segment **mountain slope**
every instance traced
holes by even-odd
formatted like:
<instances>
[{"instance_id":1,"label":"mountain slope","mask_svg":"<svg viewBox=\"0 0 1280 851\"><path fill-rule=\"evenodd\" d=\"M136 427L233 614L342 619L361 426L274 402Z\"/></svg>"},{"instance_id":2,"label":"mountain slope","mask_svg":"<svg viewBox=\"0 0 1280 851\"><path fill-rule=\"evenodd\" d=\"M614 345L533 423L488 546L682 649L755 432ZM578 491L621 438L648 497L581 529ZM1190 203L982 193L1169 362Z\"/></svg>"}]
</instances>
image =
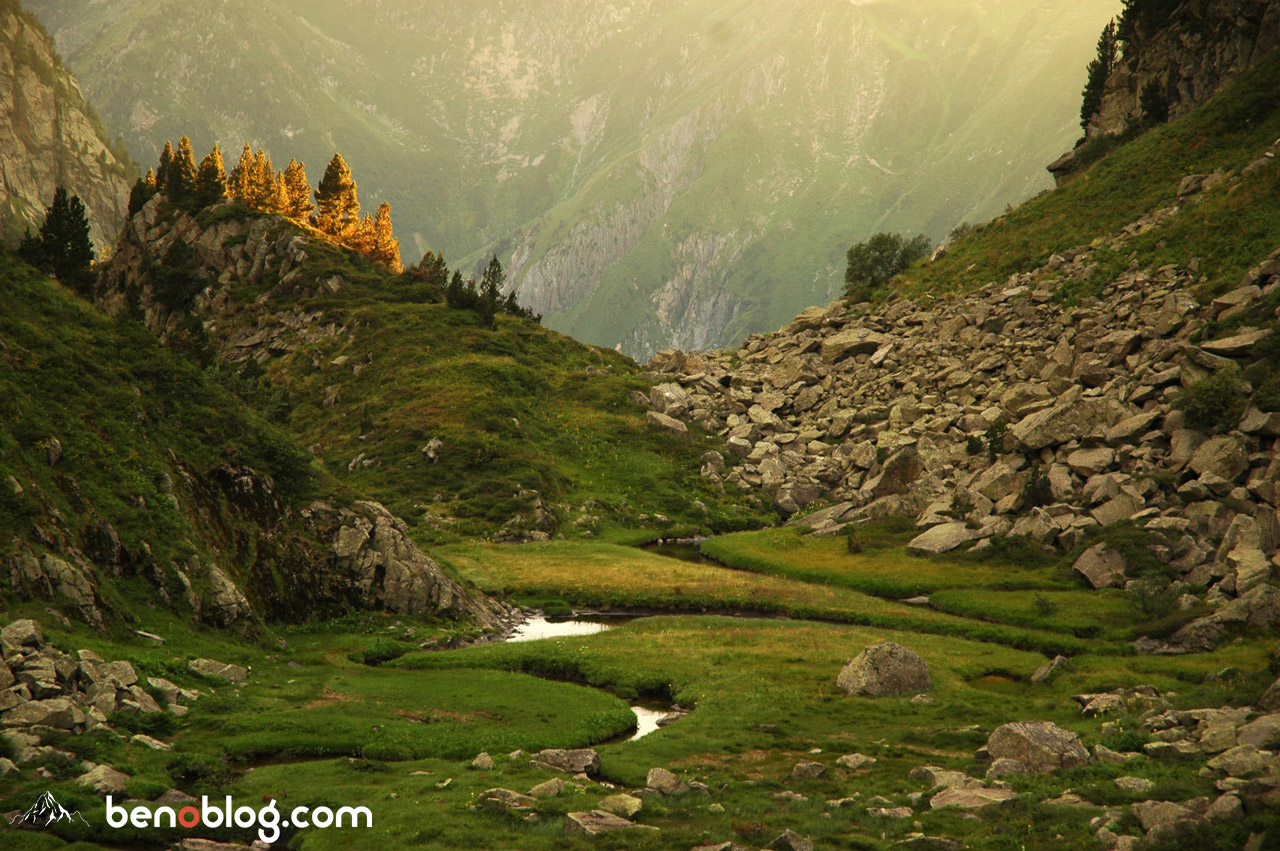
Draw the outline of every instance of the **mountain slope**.
<instances>
[{"instance_id":1,"label":"mountain slope","mask_svg":"<svg viewBox=\"0 0 1280 851\"><path fill-rule=\"evenodd\" d=\"M76 79L63 68L52 42L37 19L14 0L0 1L0 230L0 238L13 245L26 229L37 230L59 184L84 201L90 217L91 239L99 250L110 245L125 217L130 185L138 173L119 141L111 142L101 121L86 100Z\"/></svg>"},{"instance_id":2,"label":"mountain slope","mask_svg":"<svg viewBox=\"0 0 1280 851\"><path fill-rule=\"evenodd\" d=\"M636 398L648 399L649 387L630 358L581 344L525 319L500 314L491 329L477 311L451 309L430 286L384 272L359 255L337 247L318 231L226 201L192 214L157 195L127 225L100 283L99 301L114 314L138 311L150 328L173 346L214 361L214 369L268 407L286 390L289 402L277 417L341 481L385 502L397 515L416 518L419 539L494 536L504 540L545 538L556 533L650 536L633 528L672 532L737 528L758 524L769 511L748 508L698 477L704 454L720 442L700 434L671 435L647 419ZM187 298L174 298L174 280Z\"/></svg>"},{"instance_id":3,"label":"mountain slope","mask_svg":"<svg viewBox=\"0 0 1280 851\"><path fill-rule=\"evenodd\" d=\"M242 139L297 152L315 169L339 148L353 164L367 200L390 200L408 258L430 247L471 268L498 252L526 303L547 316L547 324L588 341L644 355L663 345L701 346L774 327L806 304L831 297L842 279L844 249L877 228L923 230L938 238L962 219L983 219L1048 185L1040 166L1070 142L1084 66L1098 29L1119 3L1096 0L1055 11L1004 0L979 7L946 0L926 4L740 0L667 4L652 0L620 6L562 0L444 3L239 0L168 14L158 0L110 4L38 1L36 6L110 118L145 158L185 131L204 149L216 139L233 151Z\"/></svg>"}]
</instances>

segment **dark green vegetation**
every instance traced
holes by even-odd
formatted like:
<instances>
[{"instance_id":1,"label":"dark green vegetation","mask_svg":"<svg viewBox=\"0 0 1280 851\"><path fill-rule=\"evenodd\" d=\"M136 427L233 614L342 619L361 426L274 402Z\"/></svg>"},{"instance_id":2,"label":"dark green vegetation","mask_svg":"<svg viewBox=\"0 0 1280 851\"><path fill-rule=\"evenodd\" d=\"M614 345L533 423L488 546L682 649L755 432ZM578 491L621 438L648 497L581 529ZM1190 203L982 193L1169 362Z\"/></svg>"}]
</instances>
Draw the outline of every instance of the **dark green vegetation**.
<instances>
[{"instance_id":1,"label":"dark green vegetation","mask_svg":"<svg viewBox=\"0 0 1280 851\"><path fill-rule=\"evenodd\" d=\"M337 0L236 0L172 13L164 0L105 4L82 0L27 0L55 33L92 98L140 159L151 161L166 140L189 132L200 151L220 140L229 152L244 139L278 148L284 130L315 177L337 146L360 175L361 192L391 202L406 263L428 250L445 253L466 278L479 276L495 252L530 307L579 339L643 355L667 344L733 344L750 332L771 332L809 304L826 302L840 292L846 247L882 229L943 236L960 219L983 220L1050 184L1042 166L1071 144L1085 67L1102 24L1119 9L1119 0L1094 0L1050 8L1008 0L979 7L955 0L934 3L925 17L908 4L826 2L792 5L756 0L639 3L604 14L594 0L549 3L485 0L463 4L394 0L353 6ZM713 303L720 294L730 306L718 313L684 310L685 303Z\"/></svg>"},{"instance_id":2,"label":"dark green vegetation","mask_svg":"<svg viewBox=\"0 0 1280 851\"><path fill-rule=\"evenodd\" d=\"M907 269L910 265L928 254L932 244L928 236L922 235L909 239L902 235L881 232L874 235L867 240L851 247L846 254L845 295L853 302L868 301L875 291L884 287L894 277Z\"/></svg>"},{"instance_id":3,"label":"dark green vegetation","mask_svg":"<svg viewBox=\"0 0 1280 851\"><path fill-rule=\"evenodd\" d=\"M268 269L259 282L235 285L228 296L237 304L255 307L223 316L209 334L193 326L190 341L172 332L168 341L207 361L214 352L248 354L230 341L291 329L301 314L316 329L288 350L253 351L255 363L214 368L217 377L230 378L248 403L271 399L270 411L343 484L377 499L417 527L425 540L456 540L458 536L549 533L645 535L754 528L775 516L766 506L751 507L715 490L699 476L700 456L720 441L698 432L685 442L647 427L643 411L630 396L650 390L634 362L621 354L581 344L521 316L463 305L451 310L433 275L394 275L365 258L283 218L268 219L238 204L222 204L199 211L196 222L218 229L223 249L239 248L253 228L265 227L267 245L300 233L311 240L294 286L279 286L277 269ZM130 244L121 249L142 256L143 276L118 282L124 291L149 288L154 298L189 309L195 260L153 262L149 246ZM492 263L479 299L500 285L501 265ZM177 221L181 211L166 203L160 207L161 227ZM287 388L288 406L279 406L279 388ZM176 280L181 298L168 299Z\"/></svg>"},{"instance_id":4,"label":"dark green vegetation","mask_svg":"<svg viewBox=\"0 0 1280 851\"><path fill-rule=\"evenodd\" d=\"M90 229L86 210L79 196L69 196L64 187L58 185L38 233L26 232L17 252L24 261L57 278L82 293L88 290L93 280L92 266L94 253L89 234Z\"/></svg>"},{"instance_id":5,"label":"dark green vegetation","mask_svg":"<svg viewBox=\"0 0 1280 851\"><path fill-rule=\"evenodd\" d=\"M140 324L110 320L54 282L0 248L0 289L5 307L0 313L0 476L1 557L13 554L23 540L42 540L57 554L79 547L104 568L96 593L113 618L129 620L140 607L156 605L157 587L174 589L174 605L185 609L175 568L196 557L208 563L223 563L222 549L232 531L248 531L219 490L219 467L241 465L272 477L281 496L289 502L315 493L320 473L290 435L267 423L211 381L195 365L162 347ZM83 617L93 598L74 601L59 593L58 601L72 617ZM203 592L203 578L193 576L197 596ZM8 478L25 483L18 493ZM241 554L248 563L256 545Z\"/></svg>"}]
</instances>

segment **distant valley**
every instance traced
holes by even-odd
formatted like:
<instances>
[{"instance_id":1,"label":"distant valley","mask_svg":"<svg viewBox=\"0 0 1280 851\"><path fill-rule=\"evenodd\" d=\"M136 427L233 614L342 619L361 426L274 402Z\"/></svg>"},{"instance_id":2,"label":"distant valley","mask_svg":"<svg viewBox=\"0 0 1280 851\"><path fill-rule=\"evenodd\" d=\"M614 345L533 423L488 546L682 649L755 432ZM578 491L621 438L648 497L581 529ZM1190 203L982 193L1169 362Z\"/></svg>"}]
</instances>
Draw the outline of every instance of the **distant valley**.
<instances>
[{"instance_id":1,"label":"distant valley","mask_svg":"<svg viewBox=\"0 0 1280 851\"><path fill-rule=\"evenodd\" d=\"M200 150L217 141L233 153L244 139L265 147L282 162L296 155L317 171L337 149L354 165L366 206L390 200L407 263L433 248L469 274L497 252L525 304L545 315L548 326L643 359L659 348L727 346L748 333L773 330L807 305L827 302L840 291L847 246L877 230L924 232L937 241L959 222L985 220L1052 184L1043 167L1074 141L1083 71L1103 22L1120 8L1117 0L1091 0L1066 8L1024 3L783 2L598 3L492 0L458 6L404 0L225 2L172 11L156 0L31 2L113 132L124 133L135 159L152 162L164 141L188 132Z\"/></svg>"}]
</instances>

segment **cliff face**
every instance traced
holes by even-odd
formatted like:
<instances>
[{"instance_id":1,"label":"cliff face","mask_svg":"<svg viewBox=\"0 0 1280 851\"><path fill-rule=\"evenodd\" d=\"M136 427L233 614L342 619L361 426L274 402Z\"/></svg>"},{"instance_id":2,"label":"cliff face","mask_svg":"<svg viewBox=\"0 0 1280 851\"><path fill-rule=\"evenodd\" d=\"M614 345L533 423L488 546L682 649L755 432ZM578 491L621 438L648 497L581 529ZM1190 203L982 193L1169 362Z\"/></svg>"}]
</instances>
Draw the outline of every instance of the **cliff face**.
<instances>
[{"instance_id":1,"label":"cliff face","mask_svg":"<svg viewBox=\"0 0 1280 851\"><path fill-rule=\"evenodd\" d=\"M14 1L0 3L0 238L13 243L27 227L34 230L42 223L44 211L59 183L84 201L90 214L91 238L99 251L110 245L124 220L131 183L137 171L120 146L109 143L103 125L85 99L75 78L62 67L51 40L37 21Z\"/></svg>"},{"instance_id":2,"label":"cliff face","mask_svg":"<svg viewBox=\"0 0 1280 851\"><path fill-rule=\"evenodd\" d=\"M1177 118L1201 104L1280 44L1280 3L1275 0L1189 0L1157 27L1146 31L1138 27L1125 51L1125 56L1107 80L1100 109L1087 127L1087 137L1120 134L1143 117L1140 94L1153 80L1168 99L1170 119Z\"/></svg>"}]
</instances>

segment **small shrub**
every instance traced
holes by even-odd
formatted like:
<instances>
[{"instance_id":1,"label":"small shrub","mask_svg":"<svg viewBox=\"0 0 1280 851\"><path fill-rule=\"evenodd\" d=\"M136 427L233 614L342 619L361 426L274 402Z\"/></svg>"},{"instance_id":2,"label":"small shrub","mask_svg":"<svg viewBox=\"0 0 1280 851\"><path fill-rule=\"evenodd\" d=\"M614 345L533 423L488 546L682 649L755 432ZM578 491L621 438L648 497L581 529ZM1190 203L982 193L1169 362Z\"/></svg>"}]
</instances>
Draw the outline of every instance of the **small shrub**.
<instances>
[{"instance_id":1,"label":"small shrub","mask_svg":"<svg viewBox=\"0 0 1280 851\"><path fill-rule=\"evenodd\" d=\"M1162 619L1174 613L1178 596L1177 590L1166 585L1157 578L1138 580L1126 589L1126 596L1131 607L1145 619L1153 621Z\"/></svg>"},{"instance_id":2,"label":"small shrub","mask_svg":"<svg viewBox=\"0 0 1280 851\"><path fill-rule=\"evenodd\" d=\"M1188 426L1205 431L1228 431L1240 422L1247 399L1246 386L1238 366L1230 365L1194 382L1174 399L1174 407L1186 413Z\"/></svg>"},{"instance_id":3,"label":"small shrub","mask_svg":"<svg viewBox=\"0 0 1280 851\"><path fill-rule=\"evenodd\" d=\"M972 456L980 455L983 450L983 441L976 435L969 435L966 445L967 453Z\"/></svg>"},{"instance_id":4,"label":"small shrub","mask_svg":"<svg viewBox=\"0 0 1280 851\"><path fill-rule=\"evenodd\" d=\"M1021 495L1024 509L1048 506L1053 503L1053 495L1048 476L1039 470L1035 470L1023 489Z\"/></svg>"},{"instance_id":5,"label":"small shrub","mask_svg":"<svg viewBox=\"0 0 1280 851\"><path fill-rule=\"evenodd\" d=\"M1007 426L1003 420L997 420L987 431L985 435L988 455L989 459L994 461L997 457L1003 451L1004 439L1007 433Z\"/></svg>"},{"instance_id":6,"label":"small shrub","mask_svg":"<svg viewBox=\"0 0 1280 851\"><path fill-rule=\"evenodd\" d=\"M377 640L362 650L353 653L348 657L355 661L366 665L375 666L399 658L409 651L405 645L396 642L385 640Z\"/></svg>"},{"instance_id":7,"label":"small shrub","mask_svg":"<svg viewBox=\"0 0 1280 851\"><path fill-rule=\"evenodd\" d=\"M1043 594L1038 594L1033 598L1032 607L1036 614L1046 618L1055 615L1059 610L1059 605Z\"/></svg>"}]
</instances>

